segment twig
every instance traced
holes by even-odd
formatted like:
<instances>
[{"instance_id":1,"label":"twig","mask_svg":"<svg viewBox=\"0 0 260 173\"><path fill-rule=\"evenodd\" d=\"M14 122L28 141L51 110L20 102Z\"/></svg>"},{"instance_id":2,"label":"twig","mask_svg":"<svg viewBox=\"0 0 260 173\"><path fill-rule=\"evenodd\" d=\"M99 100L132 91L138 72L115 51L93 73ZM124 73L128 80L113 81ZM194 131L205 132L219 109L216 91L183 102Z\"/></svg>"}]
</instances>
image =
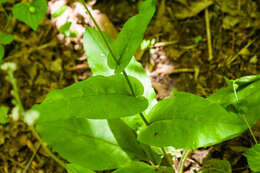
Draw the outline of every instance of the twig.
<instances>
[{"instance_id":1,"label":"twig","mask_svg":"<svg viewBox=\"0 0 260 173\"><path fill-rule=\"evenodd\" d=\"M19 108L19 112L22 116L23 115L25 114L25 110L22 103L19 93L19 91L16 80L14 77L13 72L8 71L9 78L9 82L10 81L13 88L12 96L13 95L17 104ZM40 144L49 155L51 157L58 163L63 167L66 169L67 169L66 165L52 153L49 149L45 144L44 142L40 137L37 132L34 128L33 126L29 126L33 135L37 138L40 143Z\"/></svg>"},{"instance_id":2,"label":"twig","mask_svg":"<svg viewBox=\"0 0 260 173\"><path fill-rule=\"evenodd\" d=\"M251 126L250 126L248 121L245 115L245 114L242 113L242 115L239 111L239 113L242 117L248 128L251 135L252 136L255 143L256 145L258 142L252 130ZM233 81L233 90L237 104L238 106L239 102L239 99L237 94L235 81Z\"/></svg>"},{"instance_id":3,"label":"twig","mask_svg":"<svg viewBox=\"0 0 260 173\"><path fill-rule=\"evenodd\" d=\"M174 172L176 172L176 168L175 170L171 157L169 157L169 156L166 152L164 148L162 148L162 150L164 154L164 156L165 156L167 161L169 165L170 167L171 165L171 169L172 168Z\"/></svg>"},{"instance_id":4,"label":"twig","mask_svg":"<svg viewBox=\"0 0 260 173\"><path fill-rule=\"evenodd\" d=\"M22 173L26 173L30 166L36 155L40 148L41 144L39 143L36 149L36 151L35 151L27 164Z\"/></svg>"},{"instance_id":5,"label":"twig","mask_svg":"<svg viewBox=\"0 0 260 173\"><path fill-rule=\"evenodd\" d=\"M210 23L208 11L208 8L205 9L205 13L206 29L207 34L208 50L209 56L208 60L211 61L213 58L212 43L211 38Z\"/></svg>"},{"instance_id":6,"label":"twig","mask_svg":"<svg viewBox=\"0 0 260 173\"><path fill-rule=\"evenodd\" d=\"M243 47L236 55L232 56L227 59L227 65L230 65L233 61L237 59L239 55L241 55L243 51L245 51L255 40L256 39L249 41L246 46Z\"/></svg>"},{"instance_id":7,"label":"twig","mask_svg":"<svg viewBox=\"0 0 260 173\"><path fill-rule=\"evenodd\" d=\"M183 173L184 165L184 164L187 159L189 155L192 151L191 149L187 150L186 150L181 158L181 160L178 166L178 168L177 173Z\"/></svg>"}]
</instances>

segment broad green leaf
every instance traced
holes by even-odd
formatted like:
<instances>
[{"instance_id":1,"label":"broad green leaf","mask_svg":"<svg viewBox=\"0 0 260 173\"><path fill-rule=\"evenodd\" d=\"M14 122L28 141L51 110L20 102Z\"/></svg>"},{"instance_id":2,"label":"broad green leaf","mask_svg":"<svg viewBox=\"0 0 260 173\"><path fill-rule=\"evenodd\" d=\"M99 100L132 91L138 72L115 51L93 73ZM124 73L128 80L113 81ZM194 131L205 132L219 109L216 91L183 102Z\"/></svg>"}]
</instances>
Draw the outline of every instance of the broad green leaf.
<instances>
[{"instance_id":1,"label":"broad green leaf","mask_svg":"<svg viewBox=\"0 0 260 173\"><path fill-rule=\"evenodd\" d=\"M255 172L260 172L260 144L256 144L253 148L249 149L248 152L243 154L245 156L246 156L250 169Z\"/></svg>"},{"instance_id":2,"label":"broad green leaf","mask_svg":"<svg viewBox=\"0 0 260 173\"><path fill-rule=\"evenodd\" d=\"M137 141L137 137L136 133L121 120L119 119L110 119L112 120L108 120L108 123L110 128L118 142L121 148L128 152L128 155L132 157L131 158L138 160L148 160L148 158L144 150L145 145L141 144Z\"/></svg>"},{"instance_id":3,"label":"broad green leaf","mask_svg":"<svg viewBox=\"0 0 260 173\"><path fill-rule=\"evenodd\" d=\"M15 17L19 20L25 23L30 26L33 30L37 30L37 28L39 24L45 15L45 14L47 10L47 4L46 0L35 0L31 3L25 3L21 2L14 5L12 10Z\"/></svg>"},{"instance_id":4,"label":"broad green leaf","mask_svg":"<svg viewBox=\"0 0 260 173\"><path fill-rule=\"evenodd\" d=\"M8 0L0 0L0 4L3 3L10 1Z\"/></svg>"},{"instance_id":5,"label":"broad green leaf","mask_svg":"<svg viewBox=\"0 0 260 173\"><path fill-rule=\"evenodd\" d=\"M4 56L5 52L5 51L4 47L0 45L0 66L2 64L2 60Z\"/></svg>"},{"instance_id":6,"label":"broad green leaf","mask_svg":"<svg viewBox=\"0 0 260 173\"><path fill-rule=\"evenodd\" d=\"M8 121L8 114L9 108L5 106L0 106L0 124L6 124Z\"/></svg>"},{"instance_id":7,"label":"broad green leaf","mask_svg":"<svg viewBox=\"0 0 260 173\"><path fill-rule=\"evenodd\" d=\"M91 170L107 170L114 169L122 167L129 165L132 161L128 154L122 149L121 149L111 131L106 120L89 120L85 118L73 118L65 120L60 120L49 122L40 122L36 124L36 129L39 133L42 139L50 145L61 156L68 161L79 166L88 168ZM44 116L49 116L47 115L41 115Z\"/></svg>"},{"instance_id":8,"label":"broad green leaf","mask_svg":"<svg viewBox=\"0 0 260 173\"><path fill-rule=\"evenodd\" d=\"M0 44L7 45L5 44L10 44L13 40L14 39L14 35L10 34L2 33L0 33Z\"/></svg>"},{"instance_id":9,"label":"broad green leaf","mask_svg":"<svg viewBox=\"0 0 260 173\"><path fill-rule=\"evenodd\" d=\"M72 164L68 164L66 165L69 170L68 169L68 173L96 173L92 171L87 168L86 168L82 166L76 165L78 164L70 163Z\"/></svg>"},{"instance_id":10,"label":"broad green leaf","mask_svg":"<svg viewBox=\"0 0 260 173\"><path fill-rule=\"evenodd\" d=\"M250 125L254 125L260 118L259 111L260 113L259 101L260 103L260 90L259 92L260 84L260 75L255 75L257 76L247 77L243 77L239 79L236 79L238 85L237 94L239 102L239 105L237 105L237 101L234 93L233 86L231 85L225 88L223 88L219 90L215 93L208 97L208 101L209 100L216 103L221 105L222 106L228 111L234 113L239 113L239 109L241 110L243 109L242 113L244 113Z\"/></svg>"},{"instance_id":11,"label":"broad green leaf","mask_svg":"<svg viewBox=\"0 0 260 173\"><path fill-rule=\"evenodd\" d=\"M149 115L151 123L146 129L142 130L138 137L140 141L146 144L163 147L164 146L172 146L176 148L195 149L200 147L204 147L219 143L225 140L230 139L240 134L247 129L246 125L238 115L233 113L228 113L223 107L204 98L187 93L179 92L176 96L162 100L152 109Z\"/></svg>"},{"instance_id":12,"label":"broad green leaf","mask_svg":"<svg viewBox=\"0 0 260 173\"><path fill-rule=\"evenodd\" d=\"M154 168L144 163L140 162L133 162L131 165L123 168L121 168L113 172L114 173L155 173L157 172L153 169Z\"/></svg>"},{"instance_id":13,"label":"broad green leaf","mask_svg":"<svg viewBox=\"0 0 260 173\"><path fill-rule=\"evenodd\" d=\"M86 52L88 63L94 76L98 75L109 76L114 74L114 70L110 69L107 63L108 50L106 45L104 41L100 35L95 29L88 27L87 26L85 33L84 32L83 43L85 52ZM106 33L103 33L105 37L105 38L108 42L110 46L112 42L109 37Z\"/></svg>"},{"instance_id":14,"label":"broad green leaf","mask_svg":"<svg viewBox=\"0 0 260 173\"><path fill-rule=\"evenodd\" d=\"M42 104L33 106L35 107L32 108L39 112L42 116L37 121L51 121L61 119L67 119L71 117L84 117L94 119L106 119L115 118L134 115L139 112L144 111L147 107L147 100L142 96L143 92L143 88L140 82L136 79L130 76L130 80L133 85L133 89L136 93L136 97L131 95L131 91L123 75L116 75L107 77L101 76L97 76L91 77L84 81L79 82L61 90L55 90L50 93Z\"/></svg>"},{"instance_id":15,"label":"broad green leaf","mask_svg":"<svg viewBox=\"0 0 260 173\"><path fill-rule=\"evenodd\" d=\"M83 39L84 44L84 48L87 56L88 63L94 76L97 75L102 75L107 76L112 75L114 70L113 70L108 66L107 62L108 50L105 43L104 42L99 33L95 30L91 28L86 28L86 33L85 31ZM152 86L149 78L145 72L141 64L135 60L134 56L126 68L127 75L128 74L138 79L143 84L144 88L144 92L143 96L147 98L149 102L149 106L146 110L147 113L153 105L156 104L156 95ZM136 115L136 116L127 117L123 118L126 123L132 128L137 130L140 127L145 125L140 117L140 115ZM110 38L104 33L106 40L110 46L112 42Z\"/></svg>"},{"instance_id":16,"label":"broad green leaf","mask_svg":"<svg viewBox=\"0 0 260 173\"><path fill-rule=\"evenodd\" d=\"M232 173L232 169L230 164L227 160L211 159L209 160L207 160L204 164L203 162L203 167L200 169L199 173Z\"/></svg>"},{"instance_id":17,"label":"broad green leaf","mask_svg":"<svg viewBox=\"0 0 260 173\"><path fill-rule=\"evenodd\" d=\"M67 5L63 5L60 9L56 11L52 14L51 15L52 18L56 18L60 16L67 10L68 6Z\"/></svg>"},{"instance_id":18,"label":"broad green leaf","mask_svg":"<svg viewBox=\"0 0 260 173\"><path fill-rule=\"evenodd\" d=\"M130 18L124 25L116 40L116 41L113 42L112 47L114 55L118 62L118 63L111 57L113 56L108 56L108 63L111 68L116 69L117 72L122 72L126 67L129 63L134 55L137 49L143 41L144 33L147 27L151 20L156 8L155 5L155 0L146 0L140 5L139 10L139 14Z\"/></svg>"}]
</instances>

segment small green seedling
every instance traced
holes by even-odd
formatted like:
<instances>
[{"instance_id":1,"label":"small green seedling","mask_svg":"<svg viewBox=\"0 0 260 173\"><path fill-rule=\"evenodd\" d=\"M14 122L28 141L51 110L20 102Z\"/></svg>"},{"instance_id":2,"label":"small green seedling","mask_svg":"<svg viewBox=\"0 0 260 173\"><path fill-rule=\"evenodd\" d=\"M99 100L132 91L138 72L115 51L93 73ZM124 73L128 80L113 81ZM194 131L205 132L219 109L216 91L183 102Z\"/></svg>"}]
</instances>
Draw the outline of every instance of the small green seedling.
<instances>
[{"instance_id":1,"label":"small green seedling","mask_svg":"<svg viewBox=\"0 0 260 173\"><path fill-rule=\"evenodd\" d=\"M13 39L14 39L14 35L10 34L2 33L0 33L0 65L2 64L2 60L5 54L5 50L3 45L6 45L12 43Z\"/></svg>"},{"instance_id":2,"label":"small green seedling","mask_svg":"<svg viewBox=\"0 0 260 173\"><path fill-rule=\"evenodd\" d=\"M60 16L67 10L68 6L67 5L63 5L60 9L51 14L52 19L53 18L56 18Z\"/></svg>"},{"instance_id":3,"label":"small green seedling","mask_svg":"<svg viewBox=\"0 0 260 173\"><path fill-rule=\"evenodd\" d=\"M12 11L13 11L13 15L19 20L25 23L30 26L33 30L37 30L39 24L45 15L45 14L47 10L47 4L46 0L35 0L32 2L25 2L27 3L21 2L14 5Z\"/></svg>"},{"instance_id":4,"label":"small green seedling","mask_svg":"<svg viewBox=\"0 0 260 173\"><path fill-rule=\"evenodd\" d=\"M5 106L0 106L0 124L4 125L5 124L8 122L8 114L9 108Z\"/></svg>"},{"instance_id":5,"label":"small green seedling","mask_svg":"<svg viewBox=\"0 0 260 173\"><path fill-rule=\"evenodd\" d=\"M72 22L66 22L66 23L62 25L59 29L59 32L65 36L63 37L69 37L74 38L72 37L77 37L78 33L78 32L73 30L71 31L70 29Z\"/></svg>"}]
</instances>

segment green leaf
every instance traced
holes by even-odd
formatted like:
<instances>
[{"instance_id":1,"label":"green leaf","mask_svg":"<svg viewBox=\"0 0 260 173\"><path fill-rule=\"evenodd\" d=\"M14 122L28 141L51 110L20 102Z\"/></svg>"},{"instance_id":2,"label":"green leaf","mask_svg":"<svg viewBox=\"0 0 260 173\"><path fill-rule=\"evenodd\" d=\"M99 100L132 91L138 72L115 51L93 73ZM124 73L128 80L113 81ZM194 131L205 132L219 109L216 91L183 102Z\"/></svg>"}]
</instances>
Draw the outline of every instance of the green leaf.
<instances>
[{"instance_id":1,"label":"green leaf","mask_svg":"<svg viewBox=\"0 0 260 173\"><path fill-rule=\"evenodd\" d=\"M73 163L69 164L66 165L69 170L68 173L96 173L92 171L87 168L83 167Z\"/></svg>"},{"instance_id":2,"label":"green leaf","mask_svg":"<svg viewBox=\"0 0 260 173\"><path fill-rule=\"evenodd\" d=\"M114 136L117 140L120 147L126 151L131 158L138 160L148 160L144 150L142 149L146 146L142 144L140 144L137 140L137 136L135 132L129 127L122 120L118 119L109 119L108 122L110 128L113 133Z\"/></svg>"},{"instance_id":3,"label":"green leaf","mask_svg":"<svg viewBox=\"0 0 260 173\"><path fill-rule=\"evenodd\" d=\"M211 159L203 163L203 167L200 169L199 173L232 173L232 169L230 164L227 160Z\"/></svg>"},{"instance_id":4,"label":"green leaf","mask_svg":"<svg viewBox=\"0 0 260 173\"><path fill-rule=\"evenodd\" d=\"M0 0L0 4L3 3L10 1L8 0Z\"/></svg>"},{"instance_id":5,"label":"green leaf","mask_svg":"<svg viewBox=\"0 0 260 173\"><path fill-rule=\"evenodd\" d=\"M66 22L66 23L62 25L59 29L59 32L63 34L64 34L69 31L69 30L71 26L72 22Z\"/></svg>"},{"instance_id":6,"label":"green leaf","mask_svg":"<svg viewBox=\"0 0 260 173\"><path fill-rule=\"evenodd\" d=\"M109 119L108 122L110 128L120 147L127 152L130 157L135 160L150 161L151 159L154 163L158 163L161 161L161 157L156 153L148 146L141 143L137 141L137 136L135 131L128 126L125 122L120 119Z\"/></svg>"},{"instance_id":7,"label":"green leaf","mask_svg":"<svg viewBox=\"0 0 260 173\"><path fill-rule=\"evenodd\" d=\"M7 45L5 44L10 44L13 40L14 39L14 35L10 34L2 33L0 33L0 44Z\"/></svg>"},{"instance_id":8,"label":"green leaf","mask_svg":"<svg viewBox=\"0 0 260 173\"><path fill-rule=\"evenodd\" d=\"M245 113L245 115L250 125L254 125L260 118L259 111L260 113L259 101L260 103L260 90L259 92L260 84L260 75L256 75L256 76L244 78L246 77L244 77L235 80L236 84L238 84L237 94L239 102L239 105L237 105L237 101L234 93L233 86L231 85L225 88L223 88L219 90L215 93L209 96L208 99L209 100L218 104L219 104L225 108L228 112L235 113ZM241 112L241 108L242 109L247 110Z\"/></svg>"},{"instance_id":9,"label":"green leaf","mask_svg":"<svg viewBox=\"0 0 260 173\"><path fill-rule=\"evenodd\" d=\"M86 32L84 34L83 40L85 52L86 52L87 56L88 63L94 76L97 75L101 75L108 76L113 74L114 73L112 69L108 66L107 61L107 57L109 53L109 52L104 41L98 32L90 27L86 28ZM155 103L156 105L156 95L152 86L149 78L145 72L141 64L135 60L134 56L126 68L126 73L136 78L140 81L141 81L143 86L144 86L144 92L143 96L146 97L149 102L149 106L146 110L147 113ZM144 123L140 117L140 115L136 115L136 116L127 117L123 118L126 123L132 128L136 130L140 128L142 126L144 126ZM111 45L112 41L111 40L106 33L103 33L109 45Z\"/></svg>"},{"instance_id":10,"label":"green leaf","mask_svg":"<svg viewBox=\"0 0 260 173\"><path fill-rule=\"evenodd\" d=\"M140 82L136 79L132 77L129 78L133 86L136 96L131 96L131 91L123 75L116 75L107 77L101 76L97 76L91 77L84 81L79 82L61 90L55 90L50 93L45 100L41 105L35 105L34 108L37 111L42 115L37 121L51 121L60 119L64 119L72 117L84 117L94 119L107 119L135 115L135 114L144 110L147 108L147 100L142 96L143 92L143 88Z\"/></svg>"},{"instance_id":11,"label":"green leaf","mask_svg":"<svg viewBox=\"0 0 260 173\"><path fill-rule=\"evenodd\" d=\"M86 52L88 63L94 76L99 75L107 76L112 75L114 74L114 70L110 69L107 63L107 57L109 53L105 43L101 36L100 35L95 29L88 27L87 26L85 33L84 32L83 43L85 52ZM103 33L105 37L109 44L110 46L112 42L109 37L106 33Z\"/></svg>"},{"instance_id":12,"label":"green leaf","mask_svg":"<svg viewBox=\"0 0 260 173\"><path fill-rule=\"evenodd\" d=\"M114 169L122 167L129 165L132 161L128 154L122 149L121 149L111 131L106 120L90 120L83 118L72 118L65 120L60 120L49 122L38 122L36 125L36 129L39 133L42 139L46 142L62 157L71 163L76 164L79 166L88 168L91 170L107 170ZM41 115L44 116L49 116L47 115Z\"/></svg>"},{"instance_id":13,"label":"green leaf","mask_svg":"<svg viewBox=\"0 0 260 173\"><path fill-rule=\"evenodd\" d=\"M132 166L126 166L128 167L121 168L113 172L114 173L156 173L156 171L150 166L144 163L138 162L134 162L130 165Z\"/></svg>"},{"instance_id":14,"label":"green leaf","mask_svg":"<svg viewBox=\"0 0 260 173\"><path fill-rule=\"evenodd\" d=\"M127 66L134 55L137 49L143 41L144 33L154 14L156 8L155 5L155 0L146 0L140 5L139 10L139 14L130 18L124 25L122 30L119 34L115 42L113 42L112 46L113 52L118 62L118 65L115 61L112 56L108 56L108 63L111 68L116 69L116 72L120 73L124 70L126 66Z\"/></svg>"},{"instance_id":15,"label":"green leaf","mask_svg":"<svg viewBox=\"0 0 260 173\"><path fill-rule=\"evenodd\" d=\"M46 0L35 0L31 3L25 3L21 2L14 5L12 10L15 17L19 20L25 23L30 26L33 30L37 30L37 28L39 24L45 15L45 14L47 10L47 4Z\"/></svg>"},{"instance_id":16,"label":"green leaf","mask_svg":"<svg viewBox=\"0 0 260 173\"><path fill-rule=\"evenodd\" d=\"M0 66L2 64L2 60L4 56L5 52L5 51L4 47L0 45Z\"/></svg>"},{"instance_id":17,"label":"green leaf","mask_svg":"<svg viewBox=\"0 0 260 173\"><path fill-rule=\"evenodd\" d=\"M0 124L6 124L8 121L8 114L9 108L5 106L0 106Z\"/></svg>"},{"instance_id":18,"label":"green leaf","mask_svg":"<svg viewBox=\"0 0 260 173\"><path fill-rule=\"evenodd\" d=\"M245 156L246 156L250 169L255 172L260 172L260 163L259 165L260 161L260 144L256 144L253 148L249 149L248 152L243 154Z\"/></svg>"},{"instance_id":19,"label":"green leaf","mask_svg":"<svg viewBox=\"0 0 260 173\"><path fill-rule=\"evenodd\" d=\"M52 14L51 15L52 18L56 18L60 16L67 10L68 6L67 5L63 5L59 10L57 10Z\"/></svg>"},{"instance_id":20,"label":"green leaf","mask_svg":"<svg viewBox=\"0 0 260 173\"><path fill-rule=\"evenodd\" d=\"M159 102L151 111L149 115L151 124L139 134L138 139L142 142L146 144L163 147L164 146L172 146L177 148L194 149L201 147L204 147L219 143L225 140L230 139L240 134L248 128L239 116L233 113L228 113L223 107L204 98L187 93L179 92L175 97L167 98Z\"/></svg>"}]
</instances>

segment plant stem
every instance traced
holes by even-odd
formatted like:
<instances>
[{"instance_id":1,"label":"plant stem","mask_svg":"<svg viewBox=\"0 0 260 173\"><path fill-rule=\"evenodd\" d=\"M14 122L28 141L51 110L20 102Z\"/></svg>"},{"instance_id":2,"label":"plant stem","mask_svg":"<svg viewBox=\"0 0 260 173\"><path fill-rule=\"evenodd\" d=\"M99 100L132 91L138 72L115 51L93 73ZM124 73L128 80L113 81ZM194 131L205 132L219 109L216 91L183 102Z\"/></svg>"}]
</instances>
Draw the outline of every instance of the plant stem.
<instances>
[{"instance_id":1,"label":"plant stem","mask_svg":"<svg viewBox=\"0 0 260 173\"><path fill-rule=\"evenodd\" d=\"M67 167L64 162L59 159L58 157L53 154L47 146L46 144L41 138L33 126L30 126L30 128L33 134L38 140L43 148L53 160L54 160L61 166L67 170Z\"/></svg>"},{"instance_id":2,"label":"plant stem","mask_svg":"<svg viewBox=\"0 0 260 173\"><path fill-rule=\"evenodd\" d=\"M164 156L165 156L168 163L171 167L173 170L173 172L176 172L174 167L173 164L172 159L166 152L164 148L161 148L164 154Z\"/></svg>"},{"instance_id":3,"label":"plant stem","mask_svg":"<svg viewBox=\"0 0 260 173\"><path fill-rule=\"evenodd\" d=\"M181 158L181 160L178 166L177 173L183 173L184 165L185 161L187 160L188 156L191 152L193 150L190 149L188 150L186 150Z\"/></svg>"},{"instance_id":4,"label":"plant stem","mask_svg":"<svg viewBox=\"0 0 260 173\"><path fill-rule=\"evenodd\" d=\"M30 166L36 155L40 148L41 144L38 144L38 145L35 152L34 152L29 161L24 169L22 173L27 173L28 170Z\"/></svg>"},{"instance_id":5,"label":"plant stem","mask_svg":"<svg viewBox=\"0 0 260 173\"><path fill-rule=\"evenodd\" d=\"M92 20L94 24L102 38L106 45L106 47L107 47L110 54L116 63L118 66L119 64L119 62L115 56L111 47L110 46L110 45L104 35L101 29L97 23L95 19L88 8L84 0L80 0L80 1L86 10L88 14ZM135 96L135 93L132 85L130 79L129 81L129 76L127 74L125 70L122 71L124 72L122 72L127 82L133 96ZM144 114L142 112L138 114L140 115L140 116L144 122L147 126L150 125L149 121L145 118ZM147 154L150 155L152 157L151 159L155 161L154 157L153 159L153 155L151 152L151 154ZM166 151L162 148L161 147L162 151ZM164 156L167 157L167 155Z\"/></svg>"},{"instance_id":6,"label":"plant stem","mask_svg":"<svg viewBox=\"0 0 260 173\"><path fill-rule=\"evenodd\" d=\"M241 114L239 111L239 113L242 117L248 128L251 135L252 136L255 143L256 145L258 142L252 130L251 126L250 126L248 121L245 115L246 114ZM239 100L237 94L234 80L233 83L233 89L237 104L238 105L239 104Z\"/></svg>"},{"instance_id":7,"label":"plant stem","mask_svg":"<svg viewBox=\"0 0 260 173\"><path fill-rule=\"evenodd\" d=\"M14 77L13 72L11 72L9 71L8 73L11 84L13 88L12 92L13 92L12 94L14 97L19 108L19 113L22 115L24 115L25 111L21 101L17 84L16 79ZM53 159L59 164L66 169L67 169L65 163L64 163L53 154L48 148L44 142L40 137L37 132L34 128L33 126L29 126L30 129L32 133L40 143L40 144L49 155L52 159ZM26 169L25 170L26 172Z\"/></svg>"},{"instance_id":8,"label":"plant stem","mask_svg":"<svg viewBox=\"0 0 260 173\"><path fill-rule=\"evenodd\" d=\"M211 35L210 26L210 22L208 12L208 8L205 9L205 13L206 29L207 34L208 50L209 56L208 60L211 61L213 59L212 46Z\"/></svg>"},{"instance_id":9,"label":"plant stem","mask_svg":"<svg viewBox=\"0 0 260 173\"><path fill-rule=\"evenodd\" d=\"M116 63L118 66L119 64L119 62L115 56L110 45L104 35L101 29L97 23L95 19L88 8L84 0L80 0L82 4L86 10L88 14L92 20L99 33L104 41L104 44L105 42L107 49L108 47L109 52ZM130 89L133 96L136 96L132 85L129 79L129 77L125 70L123 70L123 74L128 84ZM146 125L149 125L150 124L145 117L143 113L139 113L142 119Z\"/></svg>"}]
</instances>

